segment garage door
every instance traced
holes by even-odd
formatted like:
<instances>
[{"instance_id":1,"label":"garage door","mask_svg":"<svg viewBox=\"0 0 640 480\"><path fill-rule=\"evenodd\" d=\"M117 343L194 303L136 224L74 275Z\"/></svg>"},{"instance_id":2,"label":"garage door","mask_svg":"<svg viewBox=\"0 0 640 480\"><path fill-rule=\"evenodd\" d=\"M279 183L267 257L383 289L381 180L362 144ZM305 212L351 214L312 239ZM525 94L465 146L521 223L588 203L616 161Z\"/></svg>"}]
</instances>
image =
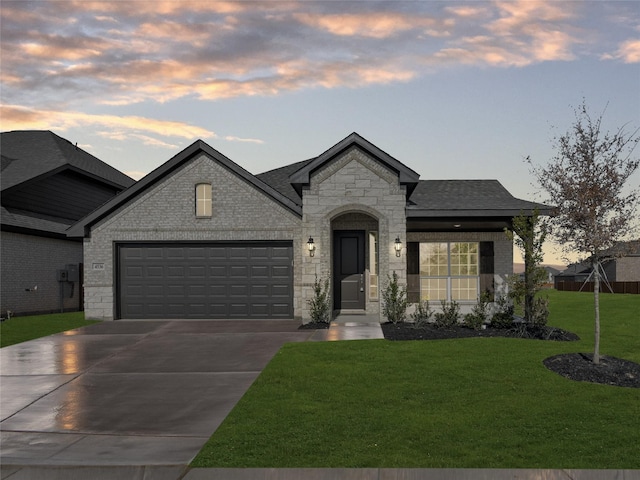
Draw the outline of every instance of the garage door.
<instances>
[{"instance_id":1,"label":"garage door","mask_svg":"<svg viewBox=\"0 0 640 480\"><path fill-rule=\"evenodd\" d=\"M248 243L120 244L117 248L118 263L117 318L239 318L293 318L292 242L252 242Z\"/></svg>"}]
</instances>

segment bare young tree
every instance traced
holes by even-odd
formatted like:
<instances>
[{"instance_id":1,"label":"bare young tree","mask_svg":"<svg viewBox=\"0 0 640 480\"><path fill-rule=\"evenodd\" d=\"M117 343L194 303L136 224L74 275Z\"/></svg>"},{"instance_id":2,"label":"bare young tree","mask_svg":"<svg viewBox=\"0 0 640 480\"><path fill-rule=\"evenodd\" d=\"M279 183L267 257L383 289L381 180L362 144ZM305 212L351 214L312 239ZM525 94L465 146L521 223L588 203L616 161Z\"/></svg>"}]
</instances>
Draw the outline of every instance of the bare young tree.
<instances>
[{"instance_id":1,"label":"bare young tree","mask_svg":"<svg viewBox=\"0 0 640 480\"><path fill-rule=\"evenodd\" d=\"M594 119L589 113L584 100L582 105L575 110L575 122L567 133L554 139L556 154L545 167L534 166L530 158L527 159L538 182L548 197L548 203L555 206L551 222L553 227L552 234L567 252L575 252L589 258L593 269L594 287L595 339L593 363L598 364L600 360L600 322L599 299L601 262L605 251L633 232L640 192L637 186L625 191L626 182L638 168L640 159L633 157L633 152L639 141L638 130L628 134L622 126L616 133L601 132L603 114Z\"/></svg>"}]
</instances>

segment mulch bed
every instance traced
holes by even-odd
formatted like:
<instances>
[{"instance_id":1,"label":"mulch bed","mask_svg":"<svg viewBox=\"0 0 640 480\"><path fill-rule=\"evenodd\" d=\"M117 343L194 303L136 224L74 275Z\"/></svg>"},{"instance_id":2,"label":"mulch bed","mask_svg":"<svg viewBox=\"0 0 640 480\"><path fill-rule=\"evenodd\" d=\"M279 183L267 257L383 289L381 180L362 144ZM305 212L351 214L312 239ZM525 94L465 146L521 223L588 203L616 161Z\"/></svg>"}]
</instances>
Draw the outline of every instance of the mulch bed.
<instances>
[{"instance_id":1,"label":"mulch bed","mask_svg":"<svg viewBox=\"0 0 640 480\"><path fill-rule=\"evenodd\" d=\"M479 337L499 337L522 338L563 341L571 341L580 340L576 334L558 328L550 327L524 327L508 329L493 328L489 327L483 330L476 330L460 325L447 328L439 328L434 325L430 324L418 327L411 323L386 323L381 325L386 340L430 340Z\"/></svg>"},{"instance_id":2,"label":"mulch bed","mask_svg":"<svg viewBox=\"0 0 640 480\"><path fill-rule=\"evenodd\" d=\"M546 359L542 362L548 369L564 377L572 380L624 387L640 388L640 364L615 357L601 356L599 365L592 364L593 355L584 353L569 353L557 355Z\"/></svg>"}]
</instances>

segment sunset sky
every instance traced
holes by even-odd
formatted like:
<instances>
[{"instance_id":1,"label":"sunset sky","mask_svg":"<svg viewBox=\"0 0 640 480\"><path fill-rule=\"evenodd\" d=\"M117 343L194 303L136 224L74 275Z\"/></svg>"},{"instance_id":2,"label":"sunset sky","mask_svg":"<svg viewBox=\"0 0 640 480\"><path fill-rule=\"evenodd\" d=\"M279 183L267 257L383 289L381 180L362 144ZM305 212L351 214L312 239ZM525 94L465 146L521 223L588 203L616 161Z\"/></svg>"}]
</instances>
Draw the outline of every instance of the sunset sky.
<instances>
[{"instance_id":1,"label":"sunset sky","mask_svg":"<svg viewBox=\"0 0 640 480\"><path fill-rule=\"evenodd\" d=\"M552 137L570 129L576 107L585 100L594 117L604 113L604 128L613 131L623 126L631 132L640 127L640 1L518 1L474 2L398 1L286 1L232 2L192 1L1 1L1 130L49 129L137 179L200 138L254 174L318 155L354 131L421 174L421 179L497 179L518 198L538 200L525 156L543 165L553 154ZM546 262L556 263L559 259L550 247ZM640 185L638 172L632 182Z\"/></svg>"}]
</instances>

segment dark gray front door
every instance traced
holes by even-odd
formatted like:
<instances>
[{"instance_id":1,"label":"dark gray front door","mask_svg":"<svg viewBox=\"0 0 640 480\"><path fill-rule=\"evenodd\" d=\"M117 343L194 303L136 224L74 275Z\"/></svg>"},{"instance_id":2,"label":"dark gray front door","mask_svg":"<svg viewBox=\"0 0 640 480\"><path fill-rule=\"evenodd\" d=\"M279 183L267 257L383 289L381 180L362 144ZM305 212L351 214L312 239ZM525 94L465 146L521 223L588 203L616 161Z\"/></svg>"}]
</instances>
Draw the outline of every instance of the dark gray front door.
<instances>
[{"instance_id":1,"label":"dark gray front door","mask_svg":"<svg viewBox=\"0 0 640 480\"><path fill-rule=\"evenodd\" d=\"M364 283L365 263L365 231L334 231L334 308L338 310L359 310L365 308L365 287Z\"/></svg>"},{"instance_id":2,"label":"dark gray front door","mask_svg":"<svg viewBox=\"0 0 640 480\"><path fill-rule=\"evenodd\" d=\"M118 244L118 290L117 318L203 318L293 318L292 242L177 243L158 243Z\"/></svg>"}]
</instances>

